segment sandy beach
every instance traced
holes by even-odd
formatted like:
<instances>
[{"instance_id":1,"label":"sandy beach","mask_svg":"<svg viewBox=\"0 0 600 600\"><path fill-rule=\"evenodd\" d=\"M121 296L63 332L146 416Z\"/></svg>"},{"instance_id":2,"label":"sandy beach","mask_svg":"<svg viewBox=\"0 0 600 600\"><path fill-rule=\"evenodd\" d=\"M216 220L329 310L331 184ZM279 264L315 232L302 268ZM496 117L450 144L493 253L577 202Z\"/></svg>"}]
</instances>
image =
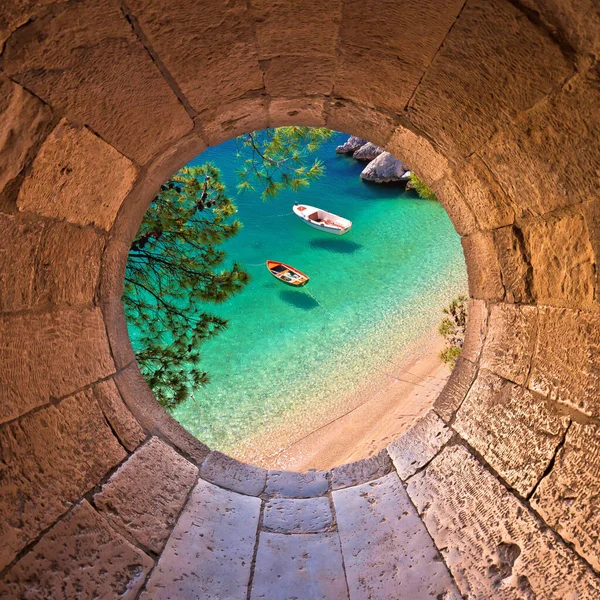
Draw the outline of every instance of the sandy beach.
<instances>
[{"instance_id":1,"label":"sandy beach","mask_svg":"<svg viewBox=\"0 0 600 600\"><path fill-rule=\"evenodd\" d=\"M438 356L443 344L441 337L433 330L403 352L393 364L389 363L346 399L347 411L324 419L319 427L311 432L298 436L297 428L282 423L274 430L267 431L232 454L241 459L263 467L302 471L312 468L325 469L371 456L381 450L408 428L429 409L445 384L450 374L448 367L441 362Z\"/></svg>"}]
</instances>

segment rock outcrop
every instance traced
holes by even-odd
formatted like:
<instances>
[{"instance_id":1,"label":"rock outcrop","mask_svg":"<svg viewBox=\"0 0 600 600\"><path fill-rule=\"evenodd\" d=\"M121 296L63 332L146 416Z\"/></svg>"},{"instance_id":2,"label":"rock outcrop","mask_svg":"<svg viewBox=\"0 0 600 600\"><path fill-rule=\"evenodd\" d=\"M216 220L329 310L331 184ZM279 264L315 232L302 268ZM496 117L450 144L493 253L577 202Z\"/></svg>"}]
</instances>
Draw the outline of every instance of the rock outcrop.
<instances>
[{"instance_id":1,"label":"rock outcrop","mask_svg":"<svg viewBox=\"0 0 600 600\"><path fill-rule=\"evenodd\" d=\"M353 153L353 158L362 161L371 161L384 152L384 150L380 147L371 142L368 142Z\"/></svg>"},{"instance_id":2,"label":"rock outcrop","mask_svg":"<svg viewBox=\"0 0 600 600\"><path fill-rule=\"evenodd\" d=\"M367 140L356 136L351 136L346 143L337 147L336 149L336 153L343 154L351 154L369 142Z\"/></svg>"},{"instance_id":3,"label":"rock outcrop","mask_svg":"<svg viewBox=\"0 0 600 600\"><path fill-rule=\"evenodd\" d=\"M383 152L367 165L360 175L361 178L367 181L378 183L388 183L406 181L407 178L405 174L409 171L407 166L388 152Z\"/></svg>"}]
</instances>

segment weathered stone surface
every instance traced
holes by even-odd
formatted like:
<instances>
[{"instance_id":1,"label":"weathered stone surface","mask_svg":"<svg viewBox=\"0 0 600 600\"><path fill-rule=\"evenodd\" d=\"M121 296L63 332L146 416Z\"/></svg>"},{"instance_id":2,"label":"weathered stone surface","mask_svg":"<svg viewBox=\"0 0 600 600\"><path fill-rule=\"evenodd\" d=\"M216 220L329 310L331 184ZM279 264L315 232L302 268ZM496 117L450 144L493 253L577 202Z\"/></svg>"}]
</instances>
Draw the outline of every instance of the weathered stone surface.
<instances>
[{"instance_id":1,"label":"weathered stone surface","mask_svg":"<svg viewBox=\"0 0 600 600\"><path fill-rule=\"evenodd\" d=\"M293 55L295 56L286 56L276 57L260 62L264 72L264 82L266 93L272 96L294 97L327 95L331 93L336 63L333 58L325 57L306 57Z\"/></svg>"},{"instance_id":2,"label":"weathered stone surface","mask_svg":"<svg viewBox=\"0 0 600 600\"><path fill-rule=\"evenodd\" d=\"M408 484L408 493L415 504L436 544L440 548L462 594L470 598L553 600L557 598L574 598L591 600L600 594L600 583L591 570L549 530L541 526L535 516L518 500L513 496L462 447L454 446L445 449L426 469L413 477Z\"/></svg>"},{"instance_id":3,"label":"weathered stone surface","mask_svg":"<svg viewBox=\"0 0 600 600\"><path fill-rule=\"evenodd\" d=\"M3 367L0 371L0 387L3 391L3 401L0 405L0 422L7 421L48 402L51 397L63 397L99 379L110 375L115 369L110 355L100 309L80 308L47 313L23 314L0 317L0 363Z\"/></svg>"},{"instance_id":4,"label":"weathered stone surface","mask_svg":"<svg viewBox=\"0 0 600 600\"><path fill-rule=\"evenodd\" d=\"M388 152L383 152L368 164L360 174L361 179L378 183L383 183L400 182L408 169L403 163Z\"/></svg>"},{"instance_id":5,"label":"weathered stone surface","mask_svg":"<svg viewBox=\"0 0 600 600\"><path fill-rule=\"evenodd\" d=\"M583 311L577 311L547 307L540 307L538 341L533 361L529 386L533 390L570 405L590 415L600 416L600 335L600 315Z\"/></svg>"},{"instance_id":6,"label":"weathered stone surface","mask_svg":"<svg viewBox=\"0 0 600 600\"><path fill-rule=\"evenodd\" d=\"M31 551L16 563L0 582L0 595L6 598L20 598L24 599L50 598L54 600L89 599L102 597L111 598L134 599L153 565L152 559L115 532L93 509L86 500L84 500L69 513L41 538Z\"/></svg>"},{"instance_id":7,"label":"weathered stone surface","mask_svg":"<svg viewBox=\"0 0 600 600\"><path fill-rule=\"evenodd\" d=\"M102 140L86 129L72 126L63 119L44 142L33 164L32 170L21 186L17 202L20 210L36 212L41 215L63 219L82 225L93 225L108 230L114 221L116 215L136 176L136 171L131 162Z\"/></svg>"},{"instance_id":8,"label":"weathered stone surface","mask_svg":"<svg viewBox=\"0 0 600 600\"><path fill-rule=\"evenodd\" d=\"M47 103L63 111L70 119L85 123L122 153L142 163L146 162L162 147L177 139L192 128L192 122L117 5L109 0L88 0L84 2L55 5L18 29L6 43L0 64L9 75Z\"/></svg>"},{"instance_id":9,"label":"weathered stone surface","mask_svg":"<svg viewBox=\"0 0 600 600\"><path fill-rule=\"evenodd\" d=\"M325 126L324 99L288 98L273 98L269 104L269 122L272 127L284 126L293 124L303 126L321 127Z\"/></svg>"},{"instance_id":10,"label":"weathered stone surface","mask_svg":"<svg viewBox=\"0 0 600 600\"><path fill-rule=\"evenodd\" d=\"M446 422L450 421L461 404L473 382L477 373L477 365L471 361L461 357L458 361L447 382L434 404L434 409Z\"/></svg>"},{"instance_id":11,"label":"weathered stone surface","mask_svg":"<svg viewBox=\"0 0 600 600\"><path fill-rule=\"evenodd\" d=\"M197 477L198 469L155 436L146 444L136 451L134 455L113 474L109 480L94 497L94 503L97 508L114 527L125 535L130 536L148 548L158 553L163 549L180 512Z\"/></svg>"},{"instance_id":12,"label":"weathered stone surface","mask_svg":"<svg viewBox=\"0 0 600 600\"><path fill-rule=\"evenodd\" d=\"M525 384L528 376L536 339L537 319L537 307L531 306L522 306L502 303L491 305L487 334L481 358L481 367L488 369L505 378L521 385Z\"/></svg>"},{"instance_id":13,"label":"weathered stone surface","mask_svg":"<svg viewBox=\"0 0 600 600\"><path fill-rule=\"evenodd\" d=\"M352 135L345 143L336 147L336 153L341 154L352 154L365 145L369 143L368 140Z\"/></svg>"},{"instance_id":14,"label":"weathered stone surface","mask_svg":"<svg viewBox=\"0 0 600 600\"><path fill-rule=\"evenodd\" d=\"M375 455L365 459L335 467L331 470L332 488L334 490L357 485L379 478L389 473L392 468L392 463L387 451L383 450Z\"/></svg>"},{"instance_id":15,"label":"weathered stone surface","mask_svg":"<svg viewBox=\"0 0 600 600\"><path fill-rule=\"evenodd\" d=\"M431 183L430 187L448 214L458 234L462 236L469 235L477 231L478 227L475 217L471 208L456 184L450 177L444 177Z\"/></svg>"},{"instance_id":16,"label":"weathered stone surface","mask_svg":"<svg viewBox=\"0 0 600 600\"><path fill-rule=\"evenodd\" d=\"M0 81L0 210L13 208L10 185L19 175L34 155L36 147L46 134L52 115L50 108L41 102L31 94L2 75Z\"/></svg>"},{"instance_id":17,"label":"weathered stone surface","mask_svg":"<svg viewBox=\"0 0 600 600\"><path fill-rule=\"evenodd\" d=\"M252 496L259 496L265 489L267 474L267 470L254 466L246 464L218 452L213 451L206 458L202 464L200 475L203 479L230 490Z\"/></svg>"},{"instance_id":18,"label":"weathered stone surface","mask_svg":"<svg viewBox=\"0 0 600 600\"><path fill-rule=\"evenodd\" d=\"M492 300L500 300L504 299L504 293L498 256L493 240L493 234L488 232L478 232L471 235L461 238L467 268L470 296L477 299Z\"/></svg>"},{"instance_id":19,"label":"weathered stone surface","mask_svg":"<svg viewBox=\"0 0 600 600\"><path fill-rule=\"evenodd\" d=\"M363 485L333 492L333 496L350 594L351 598L359 600L387 600L391 598L411 600L417 598L441 598L458 600L459 595L433 543L410 501L397 475L392 473L382 478Z\"/></svg>"},{"instance_id":20,"label":"weathered stone surface","mask_svg":"<svg viewBox=\"0 0 600 600\"><path fill-rule=\"evenodd\" d=\"M402 480L406 480L433 458L450 439L453 433L439 417L431 410L406 432L388 446L387 450L393 462L395 469Z\"/></svg>"},{"instance_id":21,"label":"weathered stone surface","mask_svg":"<svg viewBox=\"0 0 600 600\"><path fill-rule=\"evenodd\" d=\"M596 267L596 292L595 296L596 304L600 304L600 268L597 267L600 265L600 203L595 199L583 204L581 208L585 218L586 226L590 236L590 241L594 254L594 260Z\"/></svg>"},{"instance_id":22,"label":"weathered stone surface","mask_svg":"<svg viewBox=\"0 0 600 600\"><path fill-rule=\"evenodd\" d=\"M568 417L559 415L541 398L532 394L524 388L506 381L487 371L480 371L479 375L457 413L454 428L492 467L508 484L524 497L528 496L543 475L564 435L570 421Z\"/></svg>"},{"instance_id":23,"label":"weathered stone surface","mask_svg":"<svg viewBox=\"0 0 600 600\"><path fill-rule=\"evenodd\" d=\"M284 535L261 532L250 599L286 600L293 598L318 598L324 600L340 600L349 599L342 563L338 534Z\"/></svg>"},{"instance_id":24,"label":"weathered stone surface","mask_svg":"<svg viewBox=\"0 0 600 600\"><path fill-rule=\"evenodd\" d=\"M264 514L263 527L267 530L277 533L312 533L325 531L334 523L330 505L329 498L325 497L303 499L273 498L266 503Z\"/></svg>"},{"instance_id":25,"label":"weathered stone surface","mask_svg":"<svg viewBox=\"0 0 600 600\"><path fill-rule=\"evenodd\" d=\"M103 412L122 444L130 451L134 451L146 437L145 433L123 402L113 379L97 383L93 388L95 397Z\"/></svg>"},{"instance_id":26,"label":"weathered stone surface","mask_svg":"<svg viewBox=\"0 0 600 600\"><path fill-rule=\"evenodd\" d=\"M456 157L469 155L490 137L495 130L506 124L517 114L539 101L572 72L572 66L549 36L531 22L515 7L500 0L478 0L467 3L429 68L412 101L410 119L420 129L436 140L442 150Z\"/></svg>"},{"instance_id":27,"label":"weathered stone surface","mask_svg":"<svg viewBox=\"0 0 600 600\"><path fill-rule=\"evenodd\" d=\"M463 345L461 352L461 357L474 362L478 361L488 330L488 308L487 303L481 300L471 299L468 305L468 317L467 328Z\"/></svg>"},{"instance_id":28,"label":"weathered stone surface","mask_svg":"<svg viewBox=\"0 0 600 600\"><path fill-rule=\"evenodd\" d=\"M186 506L179 519L141 598L145 600L160 600L188 598L225 598L233 600L246 600L251 567L256 539L261 501L257 498L236 494L200 480L194 489Z\"/></svg>"},{"instance_id":29,"label":"weathered stone surface","mask_svg":"<svg viewBox=\"0 0 600 600\"><path fill-rule=\"evenodd\" d=\"M200 4L191 0L180 2L176 5L159 1L132 0L128 5L150 42L194 109L199 111L232 101L254 90L260 90L263 86L256 45L252 31L252 25L246 1L234 0L225 4L214 0Z\"/></svg>"},{"instance_id":30,"label":"weathered stone surface","mask_svg":"<svg viewBox=\"0 0 600 600\"><path fill-rule=\"evenodd\" d=\"M271 496L289 498L306 498L324 495L328 490L327 472L312 470L300 473L288 471L269 470L267 478L267 485L265 491L266 495Z\"/></svg>"},{"instance_id":31,"label":"weathered stone surface","mask_svg":"<svg viewBox=\"0 0 600 600\"><path fill-rule=\"evenodd\" d=\"M0 547L0 569L7 565L23 547L49 526L85 492L98 483L107 472L126 457L126 453L105 423L103 416L90 390L65 399L57 406L50 406L4 426L0 431L1 465L0 486L3 492L0 496L0 513L4 516L0 525L0 538L4 541Z\"/></svg>"},{"instance_id":32,"label":"weathered stone surface","mask_svg":"<svg viewBox=\"0 0 600 600\"><path fill-rule=\"evenodd\" d=\"M367 142L353 153L353 158L357 160L366 161L371 161L384 152L384 149L371 142Z\"/></svg>"},{"instance_id":33,"label":"weathered stone surface","mask_svg":"<svg viewBox=\"0 0 600 600\"><path fill-rule=\"evenodd\" d=\"M597 425L572 423L567 434L564 446L560 450L550 473L541 482L532 498L532 505L547 523L565 539L573 543L577 551L596 569L600 569L600 515L597 509L597 500L600 493L600 430Z\"/></svg>"},{"instance_id":34,"label":"weathered stone surface","mask_svg":"<svg viewBox=\"0 0 600 600\"><path fill-rule=\"evenodd\" d=\"M529 255L521 229L515 226L500 227L494 231L494 242L497 250L503 284L506 292L506 301L516 303L533 303L533 271L530 261Z\"/></svg>"}]
</instances>

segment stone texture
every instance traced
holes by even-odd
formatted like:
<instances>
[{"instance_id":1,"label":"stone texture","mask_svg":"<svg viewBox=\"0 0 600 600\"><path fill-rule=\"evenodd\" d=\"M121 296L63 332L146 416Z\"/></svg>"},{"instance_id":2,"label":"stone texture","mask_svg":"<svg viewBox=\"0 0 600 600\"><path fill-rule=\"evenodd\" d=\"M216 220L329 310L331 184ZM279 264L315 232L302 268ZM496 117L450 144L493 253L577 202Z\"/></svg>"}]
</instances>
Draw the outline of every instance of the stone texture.
<instances>
[{"instance_id":1,"label":"stone texture","mask_svg":"<svg viewBox=\"0 0 600 600\"><path fill-rule=\"evenodd\" d=\"M567 434L564 446L560 450L550 473L541 482L531 500L532 505L545 521L565 539L573 543L577 551L581 555L596 569L600 570L600 516L597 509L598 497L600 493L600 430L597 425L572 423Z\"/></svg>"},{"instance_id":2,"label":"stone texture","mask_svg":"<svg viewBox=\"0 0 600 600\"><path fill-rule=\"evenodd\" d=\"M458 600L460 597L439 554L395 473L391 473L380 479L359 486L333 492L334 501L350 595L353 600L389 600L390 598L412 600L416 598L439 598Z\"/></svg>"},{"instance_id":3,"label":"stone texture","mask_svg":"<svg viewBox=\"0 0 600 600\"><path fill-rule=\"evenodd\" d=\"M288 98L273 98L269 104L269 122L270 126L275 127L290 125L321 127L325 126L324 99Z\"/></svg>"},{"instance_id":4,"label":"stone texture","mask_svg":"<svg viewBox=\"0 0 600 600\"><path fill-rule=\"evenodd\" d=\"M140 163L145 163L163 147L176 140L191 129L192 122L117 5L110 0L87 0L83 2L56 4L19 28L6 43L0 62L6 73L44 101L68 115L70 119L84 123L119 151Z\"/></svg>"},{"instance_id":5,"label":"stone texture","mask_svg":"<svg viewBox=\"0 0 600 600\"><path fill-rule=\"evenodd\" d=\"M504 293L498 256L493 239L493 234L488 232L478 232L461 239L467 268L469 288L469 294L472 298L496 301L504 299Z\"/></svg>"},{"instance_id":6,"label":"stone texture","mask_svg":"<svg viewBox=\"0 0 600 600\"><path fill-rule=\"evenodd\" d=\"M188 598L246 600L251 567L256 540L261 500L237 494L217 487L201 480L195 488L148 582L145 591L141 596L141 600L160 600Z\"/></svg>"},{"instance_id":7,"label":"stone texture","mask_svg":"<svg viewBox=\"0 0 600 600\"><path fill-rule=\"evenodd\" d=\"M4 366L0 371L0 387L3 391L3 401L0 405L0 422L10 420L36 407L47 403L51 397L61 398L99 379L110 375L114 370L114 365L110 356L106 334L100 311L94 308L78 308L47 313L23 314L0 317L0 363Z\"/></svg>"},{"instance_id":8,"label":"stone texture","mask_svg":"<svg viewBox=\"0 0 600 600\"><path fill-rule=\"evenodd\" d=\"M600 268L597 267L600 265L600 202L593 198L591 201L584 203L581 207L586 223L586 227L590 236L590 240L594 254L594 260L596 267L596 288L595 297L596 305L600 304Z\"/></svg>"},{"instance_id":9,"label":"stone texture","mask_svg":"<svg viewBox=\"0 0 600 600\"><path fill-rule=\"evenodd\" d=\"M325 531L333 525L333 519L329 499L325 497L301 499L276 498L270 499L265 505L263 525L264 529L277 533L312 533Z\"/></svg>"},{"instance_id":10,"label":"stone texture","mask_svg":"<svg viewBox=\"0 0 600 600\"><path fill-rule=\"evenodd\" d=\"M94 497L94 503L97 508L114 527L125 535L133 538L147 548L159 554L163 549L180 512L187 500L188 494L196 480L198 469L161 441L155 437L136 451L134 455L113 474L109 480Z\"/></svg>"},{"instance_id":11,"label":"stone texture","mask_svg":"<svg viewBox=\"0 0 600 600\"><path fill-rule=\"evenodd\" d=\"M296 97L326 95L331 93L336 65L335 59L321 56L315 57L287 56L276 57L260 62L264 72L264 82L266 93L271 96Z\"/></svg>"},{"instance_id":12,"label":"stone texture","mask_svg":"<svg viewBox=\"0 0 600 600\"><path fill-rule=\"evenodd\" d=\"M600 416L600 315L583 311L577 311L547 307L540 307L538 341L532 365L529 387L533 390L569 405L589 415Z\"/></svg>"},{"instance_id":13,"label":"stone texture","mask_svg":"<svg viewBox=\"0 0 600 600\"><path fill-rule=\"evenodd\" d=\"M300 473L288 471L269 470L268 473L265 494L271 496L289 498L307 498L324 495L328 490L327 472L312 470Z\"/></svg>"},{"instance_id":14,"label":"stone texture","mask_svg":"<svg viewBox=\"0 0 600 600\"><path fill-rule=\"evenodd\" d=\"M468 314L467 329L461 353L462 358L474 362L478 361L488 330L488 307L485 301L470 299L468 306Z\"/></svg>"},{"instance_id":15,"label":"stone texture","mask_svg":"<svg viewBox=\"0 0 600 600\"><path fill-rule=\"evenodd\" d=\"M147 436L124 403L113 380L109 379L95 385L93 389L95 397L109 423L121 442L132 453Z\"/></svg>"},{"instance_id":16,"label":"stone texture","mask_svg":"<svg viewBox=\"0 0 600 600\"><path fill-rule=\"evenodd\" d=\"M469 235L477 231L478 227L475 217L472 210L467 201L452 178L445 177L431 183L430 187L448 214L458 234L462 236Z\"/></svg>"},{"instance_id":17,"label":"stone texture","mask_svg":"<svg viewBox=\"0 0 600 600\"><path fill-rule=\"evenodd\" d=\"M33 540L62 514L85 492L97 484L107 472L125 458L126 453L110 430L90 391L86 391L66 399L57 406L50 406L4 426L0 431L1 458L0 463L0 513L4 516L0 525L0 536L3 542L0 548L0 569L6 566L24 546Z\"/></svg>"},{"instance_id":18,"label":"stone texture","mask_svg":"<svg viewBox=\"0 0 600 600\"><path fill-rule=\"evenodd\" d=\"M521 598L541 600L563 598L592 600L600 595L600 583L591 570L549 530L540 525L535 516L518 500L513 496L462 447L454 446L445 449L426 469L413 477L408 486L408 493L415 504L436 544L440 548L462 594L470 598L492 598L500 600Z\"/></svg>"},{"instance_id":19,"label":"stone texture","mask_svg":"<svg viewBox=\"0 0 600 600\"><path fill-rule=\"evenodd\" d=\"M474 380L477 373L477 365L469 360L461 357L458 361L447 382L434 404L434 409L447 423L451 420L464 399Z\"/></svg>"},{"instance_id":20,"label":"stone texture","mask_svg":"<svg viewBox=\"0 0 600 600\"><path fill-rule=\"evenodd\" d=\"M540 100L572 72L572 66L549 36L531 22L515 7L500 0L473 0L467 3L436 56L411 101L410 118L413 123L437 142L442 151L454 157L467 156L483 144L496 130L509 123L512 118Z\"/></svg>"},{"instance_id":21,"label":"stone texture","mask_svg":"<svg viewBox=\"0 0 600 600\"><path fill-rule=\"evenodd\" d=\"M365 459L335 467L331 470L332 488L334 490L357 485L382 477L391 471L392 467L392 463L386 450L383 450L375 455Z\"/></svg>"},{"instance_id":22,"label":"stone texture","mask_svg":"<svg viewBox=\"0 0 600 600\"><path fill-rule=\"evenodd\" d=\"M200 475L205 480L230 490L252 496L259 496L265 489L267 474L267 470L254 466L246 464L218 452L213 451L206 458L202 464Z\"/></svg>"},{"instance_id":23,"label":"stone texture","mask_svg":"<svg viewBox=\"0 0 600 600\"><path fill-rule=\"evenodd\" d=\"M500 227L494 231L494 242L497 250L503 284L506 292L506 301L514 303L533 303L533 269L530 261L529 252L526 246L522 230L516 226Z\"/></svg>"},{"instance_id":24,"label":"stone texture","mask_svg":"<svg viewBox=\"0 0 600 600\"><path fill-rule=\"evenodd\" d=\"M525 497L529 495L543 475L564 435L570 421L568 417L560 415L541 398L521 387L506 381L487 371L481 371L456 416L454 428L512 488Z\"/></svg>"},{"instance_id":25,"label":"stone texture","mask_svg":"<svg viewBox=\"0 0 600 600\"><path fill-rule=\"evenodd\" d=\"M127 541L110 527L84 499L48 532L41 539L34 548L11 568L0 583L0 595L6 598L20 598L24 600L43 598L56 600L108 598L135 599L153 564L152 559Z\"/></svg>"},{"instance_id":26,"label":"stone texture","mask_svg":"<svg viewBox=\"0 0 600 600\"><path fill-rule=\"evenodd\" d=\"M496 304L491 306L487 334L481 358L481 367L494 372L504 378L522 385L526 383L535 346L537 325L537 308L532 306L522 306L510 304Z\"/></svg>"},{"instance_id":27,"label":"stone texture","mask_svg":"<svg viewBox=\"0 0 600 600\"><path fill-rule=\"evenodd\" d=\"M131 162L87 129L71 126L64 118L44 142L33 164L32 171L26 178L20 190L17 203L20 210L35 212L45 216L62 219L81 225L92 225L109 230L125 197L130 190L136 176L136 171Z\"/></svg>"},{"instance_id":28,"label":"stone texture","mask_svg":"<svg viewBox=\"0 0 600 600\"><path fill-rule=\"evenodd\" d=\"M430 461L451 438L453 433L439 417L433 411L429 411L425 416L417 421L410 429L389 445L387 449L396 470L401 479L405 480Z\"/></svg>"},{"instance_id":29,"label":"stone texture","mask_svg":"<svg viewBox=\"0 0 600 600\"><path fill-rule=\"evenodd\" d=\"M267 599L272 600L287 600L291 598L310 598L326 600L340 600L349 599L342 562L338 534L284 535L261 532L252 587L251 600Z\"/></svg>"}]
</instances>

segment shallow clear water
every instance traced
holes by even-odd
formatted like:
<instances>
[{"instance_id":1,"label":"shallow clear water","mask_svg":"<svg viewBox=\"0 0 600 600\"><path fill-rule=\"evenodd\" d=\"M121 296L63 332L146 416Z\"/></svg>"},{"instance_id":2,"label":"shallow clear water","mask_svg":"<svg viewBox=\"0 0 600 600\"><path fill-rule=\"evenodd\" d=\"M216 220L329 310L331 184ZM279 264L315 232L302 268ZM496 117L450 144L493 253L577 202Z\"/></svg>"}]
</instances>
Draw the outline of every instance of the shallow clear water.
<instances>
[{"instance_id":1,"label":"shallow clear water","mask_svg":"<svg viewBox=\"0 0 600 600\"><path fill-rule=\"evenodd\" d=\"M326 165L326 176L300 193L285 193L266 203L255 193L236 194L235 140L207 150L190 164L213 161L221 170L230 195L235 198L244 230L225 246L229 256L245 265L253 278L244 291L221 306L208 306L209 310L230 319L229 329L204 346L203 365L213 381L175 411L174 416L192 433L212 448L230 452L275 419L294 419L299 435L318 427L329 410L314 410L332 405L331 414L341 409L338 402L386 362L397 357L410 343L427 333L441 320L441 307L466 290L466 273L460 242L443 208L436 202L423 200L399 188L363 183L358 176L365 164L335 153L335 147L348 137L338 133L317 152ZM341 237L323 233L306 226L290 211L294 202L306 202L353 220L353 230ZM290 263L312 278L306 287L297 291L275 280L263 266L267 258Z\"/></svg>"}]
</instances>

